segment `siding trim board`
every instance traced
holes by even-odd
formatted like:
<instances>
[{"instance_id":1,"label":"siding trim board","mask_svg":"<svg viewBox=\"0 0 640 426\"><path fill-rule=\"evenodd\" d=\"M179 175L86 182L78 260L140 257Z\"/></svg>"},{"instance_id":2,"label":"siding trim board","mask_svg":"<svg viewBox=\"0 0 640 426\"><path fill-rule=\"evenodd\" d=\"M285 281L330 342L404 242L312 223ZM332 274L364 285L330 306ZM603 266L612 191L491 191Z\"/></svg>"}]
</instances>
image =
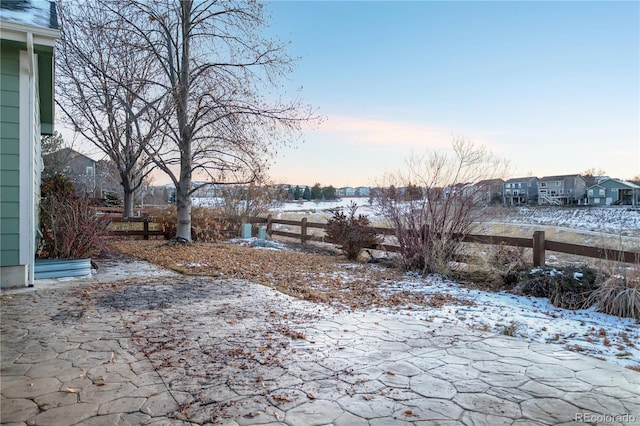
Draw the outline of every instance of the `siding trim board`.
<instances>
[{"instance_id":1,"label":"siding trim board","mask_svg":"<svg viewBox=\"0 0 640 426\"><path fill-rule=\"evenodd\" d=\"M40 180L35 171L35 152L39 135L39 124L37 102L37 58L33 51L33 39L28 42L28 51L20 51L20 64L23 71L20 75L20 91L23 95L20 104L20 140L25 142L20 144L20 210L21 214L20 227L20 247L19 264L28 266L28 284L33 285L34 276L35 246L35 192L36 180Z\"/></svg>"}]
</instances>

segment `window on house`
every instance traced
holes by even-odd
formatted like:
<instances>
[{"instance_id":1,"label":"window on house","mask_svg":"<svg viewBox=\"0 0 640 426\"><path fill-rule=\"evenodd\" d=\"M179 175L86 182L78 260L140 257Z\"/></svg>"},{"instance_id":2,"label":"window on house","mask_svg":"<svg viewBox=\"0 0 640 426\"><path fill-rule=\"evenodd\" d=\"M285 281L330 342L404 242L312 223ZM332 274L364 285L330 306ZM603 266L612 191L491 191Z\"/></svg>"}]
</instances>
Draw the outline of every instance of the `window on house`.
<instances>
[{"instance_id":1,"label":"window on house","mask_svg":"<svg viewBox=\"0 0 640 426\"><path fill-rule=\"evenodd\" d=\"M556 182L555 183L556 186L561 186L561 182L558 181Z\"/></svg>"},{"instance_id":2,"label":"window on house","mask_svg":"<svg viewBox=\"0 0 640 426\"><path fill-rule=\"evenodd\" d=\"M546 183L547 182L540 182L540 187L544 187L543 188L547 186Z\"/></svg>"},{"instance_id":3,"label":"window on house","mask_svg":"<svg viewBox=\"0 0 640 426\"><path fill-rule=\"evenodd\" d=\"M593 189L589 189L588 191L588 195L591 196L593 195Z\"/></svg>"},{"instance_id":4,"label":"window on house","mask_svg":"<svg viewBox=\"0 0 640 426\"><path fill-rule=\"evenodd\" d=\"M603 189L599 189L599 195L604 196L605 194L605 190Z\"/></svg>"},{"instance_id":5,"label":"window on house","mask_svg":"<svg viewBox=\"0 0 640 426\"><path fill-rule=\"evenodd\" d=\"M89 176L93 176L94 174L94 168L90 166L86 167L86 175Z\"/></svg>"}]
</instances>

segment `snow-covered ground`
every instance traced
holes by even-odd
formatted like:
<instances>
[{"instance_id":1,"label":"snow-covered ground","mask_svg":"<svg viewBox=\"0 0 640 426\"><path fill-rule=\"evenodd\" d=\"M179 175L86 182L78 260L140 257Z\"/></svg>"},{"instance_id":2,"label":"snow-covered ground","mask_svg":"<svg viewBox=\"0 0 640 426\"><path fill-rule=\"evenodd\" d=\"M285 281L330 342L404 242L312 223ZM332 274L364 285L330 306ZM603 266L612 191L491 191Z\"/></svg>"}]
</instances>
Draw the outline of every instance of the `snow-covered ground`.
<instances>
[{"instance_id":1,"label":"snow-covered ground","mask_svg":"<svg viewBox=\"0 0 640 426\"><path fill-rule=\"evenodd\" d=\"M630 209L625 206L621 207L577 207L573 208L555 207L519 207L511 209L501 209L504 214L502 219L505 223L518 224L542 225L571 228L579 230L602 232L617 234L621 232L631 236L640 237L640 211Z\"/></svg>"},{"instance_id":2,"label":"snow-covered ground","mask_svg":"<svg viewBox=\"0 0 640 426\"><path fill-rule=\"evenodd\" d=\"M487 209L487 223L502 223L529 226L539 225L593 232L640 237L640 210L632 210L625 206L619 207L568 207L542 206L530 207L525 206L509 208L495 208ZM358 213L367 215L372 222L381 219L377 210L368 197L346 197L341 199L326 201L311 201L285 202L271 209L277 216L289 213L295 213L330 217L333 210L338 209L346 210L351 203L358 205ZM219 198L192 198L193 205L209 206L214 207L222 202Z\"/></svg>"},{"instance_id":3,"label":"snow-covered ground","mask_svg":"<svg viewBox=\"0 0 640 426\"><path fill-rule=\"evenodd\" d=\"M596 312L595 307L581 310L568 310L555 307L547 299L516 295L506 292L489 292L478 290L469 290L458 284L435 276L421 277L408 275L406 280L399 281L388 284L388 291L402 291L421 292L428 296L450 296L453 304L437 307L404 309L402 313L427 321L450 324L511 335L533 341L547 343L558 344L567 349L593 356L621 366L640 366L640 325L635 319L623 318ZM469 301L475 304L455 303L456 300Z\"/></svg>"},{"instance_id":4,"label":"snow-covered ground","mask_svg":"<svg viewBox=\"0 0 640 426\"><path fill-rule=\"evenodd\" d=\"M425 276L408 272L400 279L382 284L381 290L389 294L406 291L423 293L428 298L434 297L444 302L425 307L414 305L393 309L384 308L379 310L396 312L426 321L448 324L513 336L531 341L553 344L622 366L640 366L640 322L630 318L622 318L598 312L595 307L579 310L569 310L555 307L545 298L515 295L505 291L491 292L468 288L435 275ZM287 250L287 245L274 241L263 241L252 239L231 239L232 243L252 246L258 249ZM375 264L344 264L343 280L350 281L349 273L358 269L380 267Z\"/></svg>"}]
</instances>

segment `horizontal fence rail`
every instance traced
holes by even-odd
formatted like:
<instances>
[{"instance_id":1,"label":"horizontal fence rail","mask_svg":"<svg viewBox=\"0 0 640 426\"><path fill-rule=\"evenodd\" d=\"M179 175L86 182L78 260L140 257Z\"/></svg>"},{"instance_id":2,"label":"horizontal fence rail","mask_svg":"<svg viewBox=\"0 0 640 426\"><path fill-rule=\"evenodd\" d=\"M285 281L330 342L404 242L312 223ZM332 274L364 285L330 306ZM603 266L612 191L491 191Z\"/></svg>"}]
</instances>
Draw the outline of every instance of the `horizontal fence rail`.
<instances>
[{"instance_id":1,"label":"horizontal fence rail","mask_svg":"<svg viewBox=\"0 0 640 426\"><path fill-rule=\"evenodd\" d=\"M616 261L635 264L640 264L640 252L633 252L581 245L555 241L545 239L545 231L535 231L532 238L498 236L494 235L467 234L461 237L462 242L492 245L503 245L533 249L533 266L545 266L545 251L550 251L592 258ZM280 219L276 219L271 216L265 217L252 217L240 219L232 218L216 218L216 220L240 224L247 223L266 226L266 233L270 236L280 236L299 240L303 244L310 241L327 243L326 237L308 233L309 228L324 230L326 223L309 222L306 217L299 221ZM121 223L143 223L143 230L111 230L108 235L117 236L142 236L145 240L152 236L160 236L169 237L161 230L151 230L150 225L153 221L152 216L142 218L111 218L112 222ZM400 252L400 247L396 245L383 243L369 248L391 252ZM373 227L378 233L387 236L395 236L395 230L391 228ZM282 225L299 227L300 231L296 232L274 229L274 225Z\"/></svg>"},{"instance_id":2,"label":"horizontal fence rail","mask_svg":"<svg viewBox=\"0 0 640 426\"><path fill-rule=\"evenodd\" d=\"M143 223L143 229L111 230L107 231L109 236L118 236L122 237L135 236L142 236L144 240L149 240L149 236L161 236L167 239L167 236L163 230L159 229L150 230L150 224L154 223L150 217L134 217L130 218L116 217L110 217L109 219L111 223L123 223L127 224L138 223Z\"/></svg>"}]
</instances>

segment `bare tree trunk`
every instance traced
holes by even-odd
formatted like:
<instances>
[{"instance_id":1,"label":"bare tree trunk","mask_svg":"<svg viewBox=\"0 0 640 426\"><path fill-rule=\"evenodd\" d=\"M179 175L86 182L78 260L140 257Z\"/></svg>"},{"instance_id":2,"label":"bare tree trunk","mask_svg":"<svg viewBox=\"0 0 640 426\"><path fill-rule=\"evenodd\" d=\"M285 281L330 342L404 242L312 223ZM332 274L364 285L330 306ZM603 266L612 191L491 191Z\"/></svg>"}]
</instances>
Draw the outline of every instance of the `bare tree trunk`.
<instances>
[{"instance_id":1,"label":"bare tree trunk","mask_svg":"<svg viewBox=\"0 0 640 426\"><path fill-rule=\"evenodd\" d=\"M126 190L125 189L123 199L124 197L124 205L123 216L126 218L133 217L134 215L134 195L132 191L128 191Z\"/></svg>"},{"instance_id":2,"label":"bare tree trunk","mask_svg":"<svg viewBox=\"0 0 640 426\"><path fill-rule=\"evenodd\" d=\"M182 44L180 66L178 77L178 85L174 92L177 106L177 118L180 137L180 180L176 189L177 215L177 229L176 238L191 241L191 209L192 157L192 132L188 117L188 112L189 95L191 87L190 72L190 62L191 58L190 41L192 1L185 0L181 2L181 15Z\"/></svg>"}]
</instances>

